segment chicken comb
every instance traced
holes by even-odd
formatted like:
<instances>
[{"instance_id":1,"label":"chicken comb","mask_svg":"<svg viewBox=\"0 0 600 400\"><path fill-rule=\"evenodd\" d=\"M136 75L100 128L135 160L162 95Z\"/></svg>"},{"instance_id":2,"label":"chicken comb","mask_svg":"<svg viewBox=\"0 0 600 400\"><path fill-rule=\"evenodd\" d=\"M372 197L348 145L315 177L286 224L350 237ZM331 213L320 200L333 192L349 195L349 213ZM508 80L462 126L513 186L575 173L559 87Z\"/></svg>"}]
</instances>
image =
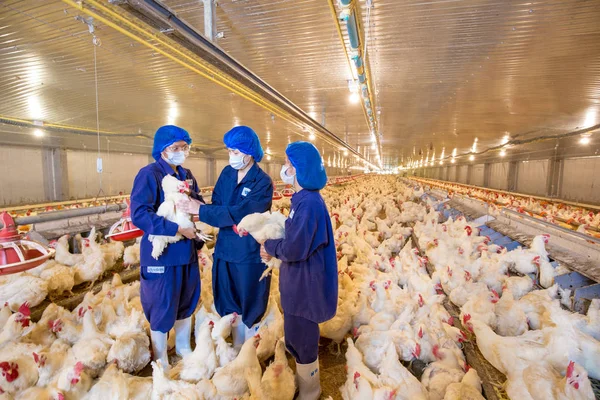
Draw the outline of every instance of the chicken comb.
<instances>
[{"instance_id":1,"label":"chicken comb","mask_svg":"<svg viewBox=\"0 0 600 400\"><path fill-rule=\"evenodd\" d=\"M57 400L65 400L65 398L64 394L59 392L58 394L57 392Z\"/></svg>"},{"instance_id":2,"label":"chicken comb","mask_svg":"<svg viewBox=\"0 0 600 400\"><path fill-rule=\"evenodd\" d=\"M82 372L84 368L84 364L81 362L77 362L74 367L74 371L78 376Z\"/></svg>"},{"instance_id":3,"label":"chicken comb","mask_svg":"<svg viewBox=\"0 0 600 400\"><path fill-rule=\"evenodd\" d=\"M566 373L567 378L571 378L574 372L574 368L575 366L574 361L570 361L567 368Z\"/></svg>"},{"instance_id":4,"label":"chicken comb","mask_svg":"<svg viewBox=\"0 0 600 400\"><path fill-rule=\"evenodd\" d=\"M465 314L463 317L463 322L464 324L468 323L471 319L471 315L469 314Z\"/></svg>"},{"instance_id":5,"label":"chicken comb","mask_svg":"<svg viewBox=\"0 0 600 400\"><path fill-rule=\"evenodd\" d=\"M26 317L30 317L31 313L29 306L29 302L25 302L19 307L18 311Z\"/></svg>"},{"instance_id":6,"label":"chicken comb","mask_svg":"<svg viewBox=\"0 0 600 400\"><path fill-rule=\"evenodd\" d=\"M354 380L358 380L356 379L360 378L361 375L357 370L354 374Z\"/></svg>"},{"instance_id":7,"label":"chicken comb","mask_svg":"<svg viewBox=\"0 0 600 400\"><path fill-rule=\"evenodd\" d=\"M39 363L40 359L39 353L38 355L36 352L33 352L32 354L35 362L38 363Z\"/></svg>"},{"instance_id":8,"label":"chicken comb","mask_svg":"<svg viewBox=\"0 0 600 400\"><path fill-rule=\"evenodd\" d=\"M438 359L443 359L444 357L442 353L440 353L440 351L439 344L438 346L437 344L433 346L433 350L432 351L434 356Z\"/></svg>"},{"instance_id":9,"label":"chicken comb","mask_svg":"<svg viewBox=\"0 0 600 400\"><path fill-rule=\"evenodd\" d=\"M418 343L416 343L415 348L415 350L413 354L414 357L417 358L420 356L421 352L421 345Z\"/></svg>"}]
</instances>

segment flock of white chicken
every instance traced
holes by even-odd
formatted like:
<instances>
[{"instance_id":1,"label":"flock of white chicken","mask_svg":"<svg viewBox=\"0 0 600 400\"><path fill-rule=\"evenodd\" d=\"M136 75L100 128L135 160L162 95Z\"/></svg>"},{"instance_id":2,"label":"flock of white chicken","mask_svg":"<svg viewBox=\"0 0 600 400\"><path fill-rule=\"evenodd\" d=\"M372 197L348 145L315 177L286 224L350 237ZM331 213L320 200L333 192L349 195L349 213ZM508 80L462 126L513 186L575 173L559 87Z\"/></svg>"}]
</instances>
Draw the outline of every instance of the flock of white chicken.
<instances>
[{"instance_id":1,"label":"flock of white chicken","mask_svg":"<svg viewBox=\"0 0 600 400\"><path fill-rule=\"evenodd\" d=\"M483 356L495 367L507 376L506 393L513 399L594 399L588 375L600 379L600 302L593 301L586 316L572 313L561 308L561 299L566 303L570 294L553 285L554 276L565 271L551 266L544 246L548 239L545 235L536 236L530 249L518 249L511 252L492 244L463 218L439 223L439 212L408 201L423 194L395 181L382 182L364 181L365 187L348 188L328 203L334 205L334 218L339 225L335 233L340 255L340 301L337 317L322 326L322 335L340 341L349 326L354 330L355 342L348 338L347 381L341 389L343 399L482 399L477 372L468 366L460 342L475 340ZM415 221L414 233L428 257L422 259L409 241L395 257L387 258L397 250L390 241L396 238L402 243L396 221ZM473 334L453 326L453 319L442 305L446 298L460 308L461 323ZM419 382L398 360L408 362L416 358L428 364ZM533 290L536 283L546 289ZM427 265L432 266L432 274L427 273Z\"/></svg>"},{"instance_id":2,"label":"flock of white chicken","mask_svg":"<svg viewBox=\"0 0 600 400\"><path fill-rule=\"evenodd\" d=\"M492 244L462 218L439 223L439 213L419 200L423 192L392 177L367 177L343 187L330 187L322 192L332 217L338 254L339 296L337 315L320 326L322 336L339 345L346 340L346 383L339 389L343 399L434 399L457 400L482 399L479 373L468 365L462 350L464 341L475 341L487 360L507 376L506 392L513 399L594 399L588 376L600 379L600 303L593 301L586 317L563 310L559 301L569 296L552 283L556 271L550 264L544 246L545 236L537 237L530 248L509 252ZM270 302L256 336L237 349L228 340L233 327L242 322L236 314L218 317L212 299L211 250L205 248L198 255L203 290L194 321L195 351L169 366L152 363L152 378L134 376L150 362L149 326L143 314L139 294L139 281L124 286L117 275L96 294L89 292L72 312L50 303L37 323L30 321L30 307L50 296L70 291L74 284L97 279L125 253L125 264L139 264L139 244L124 249L115 243L98 244L94 231L89 239L81 239L82 254L70 254L66 237L56 243L56 259L37 269L7 279L0 288L0 301L7 303L0 311L0 399L273 399L293 399L295 391L294 374L287 361L283 339L283 317L280 311L277 268L273 272ZM411 371L410 365L416 358L427 365L419 380ZM460 326L444 305L449 300L460 308ZM411 245L413 231L426 257ZM10 288L14 282L24 282L22 288ZM263 364L274 355L274 360L267 366ZM537 283L546 289L533 290Z\"/></svg>"},{"instance_id":3,"label":"flock of white chicken","mask_svg":"<svg viewBox=\"0 0 600 400\"><path fill-rule=\"evenodd\" d=\"M55 257L36 268L17 274L8 275L0 277L0 304L7 303L14 312L20 305L26 302L32 307L37 306L47 297L54 298L70 293L74 286L87 282L92 284L104 274L115 269L119 260L123 258L125 266L139 264L139 244L124 249L123 242L115 242L101 243L94 227L87 238L82 238L79 234L75 236L82 253L74 254L69 251L69 236L64 236L57 240L50 243L51 247L55 248Z\"/></svg>"},{"instance_id":4,"label":"flock of white chicken","mask_svg":"<svg viewBox=\"0 0 600 400\"><path fill-rule=\"evenodd\" d=\"M435 186L454 193L458 193L483 200L493 205L510 209L522 213L526 213L531 216L542 219L548 222L559 225L568 229L573 229L573 226L577 226L577 231L586 234L596 237L600 237L598 230L600 227L600 212L595 212L589 209L561 203L553 203L525 196L520 196L492 190L489 190L442 181L418 178L417 181L421 181L428 185Z\"/></svg>"}]
</instances>

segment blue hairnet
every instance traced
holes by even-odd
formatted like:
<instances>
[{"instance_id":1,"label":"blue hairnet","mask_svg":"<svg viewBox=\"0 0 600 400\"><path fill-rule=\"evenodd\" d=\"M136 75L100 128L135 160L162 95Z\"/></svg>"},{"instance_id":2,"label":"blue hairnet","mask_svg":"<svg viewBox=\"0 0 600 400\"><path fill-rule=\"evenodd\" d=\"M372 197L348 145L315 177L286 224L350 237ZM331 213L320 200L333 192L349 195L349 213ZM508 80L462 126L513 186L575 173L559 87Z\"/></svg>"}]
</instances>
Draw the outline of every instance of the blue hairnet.
<instances>
[{"instance_id":1,"label":"blue hairnet","mask_svg":"<svg viewBox=\"0 0 600 400\"><path fill-rule=\"evenodd\" d=\"M238 150L243 153L252 156L256 162L260 162L262 160L264 153L257 135L250 127L244 126L238 126L233 128L225 134L223 141L227 148Z\"/></svg>"},{"instance_id":2,"label":"blue hairnet","mask_svg":"<svg viewBox=\"0 0 600 400\"><path fill-rule=\"evenodd\" d=\"M166 148L179 141L185 141L189 146L192 142L192 141L187 131L179 127L172 125L166 125L159 128L156 132L154 138L154 142L153 146L152 155L155 160L159 160L161 158L161 154Z\"/></svg>"},{"instance_id":3,"label":"blue hairnet","mask_svg":"<svg viewBox=\"0 0 600 400\"><path fill-rule=\"evenodd\" d=\"M300 186L305 189L312 190L319 190L326 186L327 181L327 177L322 158L318 150L312 143L299 141L289 144L286 149L286 153L292 165L296 170L296 178Z\"/></svg>"}]
</instances>

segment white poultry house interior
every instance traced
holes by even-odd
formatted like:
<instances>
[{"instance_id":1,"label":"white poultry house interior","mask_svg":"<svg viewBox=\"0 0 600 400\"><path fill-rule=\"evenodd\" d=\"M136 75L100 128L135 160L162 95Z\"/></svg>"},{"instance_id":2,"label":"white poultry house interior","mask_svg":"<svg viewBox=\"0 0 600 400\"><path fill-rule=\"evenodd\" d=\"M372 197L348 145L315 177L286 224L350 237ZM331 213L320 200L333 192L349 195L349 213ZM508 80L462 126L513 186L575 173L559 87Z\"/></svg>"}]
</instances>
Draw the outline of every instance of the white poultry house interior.
<instances>
[{"instance_id":1,"label":"white poultry house interior","mask_svg":"<svg viewBox=\"0 0 600 400\"><path fill-rule=\"evenodd\" d=\"M140 297L140 230L131 222L129 198L137 171L151 163L154 133L165 124L187 129L193 142L184 166L193 172L204 199L210 202L217 179L230 162L222 136L234 126L248 125L257 133L266 154L259 167L273 179L272 216L289 219L293 189L279 178L289 142L309 141L319 150L329 180L321 192L331 219L337 255L338 299L336 316L320 325L319 357L322 399L451 400L600 399L600 0L481 1L315 0L3 0L0 4L0 300L0 399L296 399L296 360L285 350L278 263L274 263L268 306L256 336L239 348L231 345L232 329L242 322L237 314L217 315L213 295L213 251L220 229L196 221L207 244L198 252L201 293L193 318L192 354L176 355L173 331L169 334L169 367L153 361L150 329Z\"/></svg>"}]
</instances>

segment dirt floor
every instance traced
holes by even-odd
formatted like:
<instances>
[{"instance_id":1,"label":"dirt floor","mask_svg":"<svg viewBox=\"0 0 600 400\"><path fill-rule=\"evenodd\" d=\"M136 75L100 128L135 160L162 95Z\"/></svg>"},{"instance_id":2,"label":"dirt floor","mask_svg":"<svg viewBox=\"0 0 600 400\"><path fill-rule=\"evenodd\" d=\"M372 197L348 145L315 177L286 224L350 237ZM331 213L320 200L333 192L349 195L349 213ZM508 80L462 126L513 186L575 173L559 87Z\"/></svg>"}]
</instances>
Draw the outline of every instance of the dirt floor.
<instances>
[{"instance_id":1,"label":"dirt floor","mask_svg":"<svg viewBox=\"0 0 600 400\"><path fill-rule=\"evenodd\" d=\"M335 400L340 400L341 398L339 388L345 383L346 379L345 364L346 366L345 354L347 346L346 342L344 341L341 346L341 354L337 356L331 353L329 346L330 340L321 338L319 353L321 371L322 399L326 399L330 396Z\"/></svg>"}]
</instances>

